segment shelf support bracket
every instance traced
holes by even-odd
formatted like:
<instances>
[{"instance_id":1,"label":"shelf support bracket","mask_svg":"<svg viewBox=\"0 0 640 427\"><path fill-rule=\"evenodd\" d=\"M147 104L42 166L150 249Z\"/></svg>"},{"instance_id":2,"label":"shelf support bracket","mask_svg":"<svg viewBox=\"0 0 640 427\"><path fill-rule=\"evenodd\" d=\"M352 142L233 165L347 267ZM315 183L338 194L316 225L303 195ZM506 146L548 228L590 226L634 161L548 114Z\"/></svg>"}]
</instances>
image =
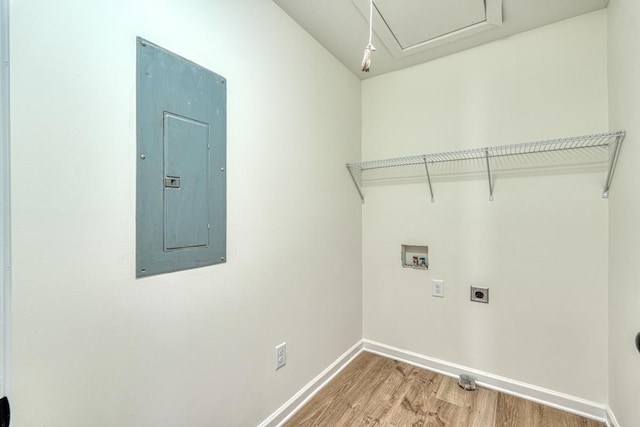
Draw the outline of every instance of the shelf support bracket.
<instances>
[{"instance_id":1,"label":"shelf support bracket","mask_svg":"<svg viewBox=\"0 0 640 427\"><path fill-rule=\"evenodd\" d=\"M425 156L423 159L425 167L426 175L428 183L430 193L431 197L431 203L434 203L435 201L433 192L432 187L431 178L430 180L430 175L427 161Z\"/></svg>"},{"instance_id":2,"label":"shelf support bracket","mask_svg":"<svg viewBox=\"0 0 640 427\"><path fill-rule=\"evenodd\" d=\"M353 166L349 165L347 165L347 169L349 170L350 175L357 190L361 199L362 203L365 201L363 193L361 188L357 180L354 175L353 168Z\"/></svg>"},{"instance_id":3,"label":"shelf support bracket","mask_svg":"<svg viewBox=\"0 0 640 427\"><path fill-rule=\"evenodd\" d=\"M493 185L491 176L491 172L489 158L489 153L488 149L485 149L485 155L487 170L488 179L489 187L489 200L492 201L494 200L493 195Z\"/></svg>"},{"instance_id":4,"label":"shelf support bracket","mask_svg":"<svg viewBox=\"0 0 640 427\"><path fill-rule=\"evenodd\" d=\"M604 189L602 194L602 198L608 198L609 192L610 187L616 165L621 144L623 139L624 139L625 133L621 132L615 139L613 143L613 150L610 154L607 176L606 176Z\"/></svg>"}]
</instances>

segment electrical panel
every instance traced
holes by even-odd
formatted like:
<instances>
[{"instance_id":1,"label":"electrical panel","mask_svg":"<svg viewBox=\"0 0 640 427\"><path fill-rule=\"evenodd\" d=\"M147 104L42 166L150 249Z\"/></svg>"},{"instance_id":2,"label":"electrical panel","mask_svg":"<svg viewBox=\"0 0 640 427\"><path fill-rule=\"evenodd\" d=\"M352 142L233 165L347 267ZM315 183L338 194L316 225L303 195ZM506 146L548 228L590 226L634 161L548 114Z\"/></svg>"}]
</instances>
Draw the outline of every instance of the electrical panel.
<instances>
[{"instance_id":1,"label":"electrical panel","mask_svg":"<svg viewBox=\"0 0 640 427\"><path fill-rule=\"evenodd\" d=\"M137 148L136 278L226 262L226 80L219 75L138 37L137 42Z\"/></svg>"}]
</instances>

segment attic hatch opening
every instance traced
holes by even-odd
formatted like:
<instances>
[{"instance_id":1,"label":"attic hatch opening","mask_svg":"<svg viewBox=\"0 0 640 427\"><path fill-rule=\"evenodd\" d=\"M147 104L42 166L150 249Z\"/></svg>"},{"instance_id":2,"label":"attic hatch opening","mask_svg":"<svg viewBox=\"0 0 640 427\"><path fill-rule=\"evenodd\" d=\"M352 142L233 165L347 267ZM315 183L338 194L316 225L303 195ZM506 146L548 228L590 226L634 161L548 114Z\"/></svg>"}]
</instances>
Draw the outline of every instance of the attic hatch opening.
<instances>
[{"instance_id":1,"label":"attic hatch opening","mask_svg":"<svg viewBox=\"0 0 640 427\"><path fill-rule=\"evenodd\" d=\"M502 26L502 0L373 0L373 24L374 32L393 56L397 58L420 52L434 47L497 27ZM370 5L370 0L352 0L369 23Z\"/></svg>"}]
</instances>

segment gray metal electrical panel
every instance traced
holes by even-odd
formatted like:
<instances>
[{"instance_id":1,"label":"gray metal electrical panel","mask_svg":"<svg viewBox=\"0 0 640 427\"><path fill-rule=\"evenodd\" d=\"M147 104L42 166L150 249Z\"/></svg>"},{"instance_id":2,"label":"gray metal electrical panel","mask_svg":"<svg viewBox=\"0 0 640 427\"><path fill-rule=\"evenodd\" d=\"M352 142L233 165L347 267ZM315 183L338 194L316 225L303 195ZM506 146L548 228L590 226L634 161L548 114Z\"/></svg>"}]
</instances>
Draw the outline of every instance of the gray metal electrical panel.
<instances>
[{"instance_id":1,"label":"gray metal electrical panel","mask_svg":"<svg viewBox=\"0 0 640 427\"><path fill-rule=\"evenodd\" d=\"M137 153L136 278L226 262L226 80L219 75L138 37L137 42Z\"/></svg>"}]
</instances>

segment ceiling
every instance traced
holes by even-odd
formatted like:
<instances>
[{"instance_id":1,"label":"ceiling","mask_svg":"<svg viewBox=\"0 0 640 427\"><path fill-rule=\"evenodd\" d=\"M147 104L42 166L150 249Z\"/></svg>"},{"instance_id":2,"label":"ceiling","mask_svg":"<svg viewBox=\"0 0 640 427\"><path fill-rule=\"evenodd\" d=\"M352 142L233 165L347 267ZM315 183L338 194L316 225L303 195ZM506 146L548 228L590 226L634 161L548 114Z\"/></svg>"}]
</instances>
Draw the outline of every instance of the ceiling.
<instances>
[{"instance_id":1,"label":"ceiling","mask_svg":"<svg viewBox=\"0 0 640 427\"><path fill-rule=\"evenodd\" d=\"M371 72L365 73L360 70L363 54L369 38L369 0L272 0L278 5L304 29L356 75L363 79L415 65L518 33L607 7L608 0L374 0L373 35L372 43L376 49L372 56Z\"/></svg>"}]
</instances>

